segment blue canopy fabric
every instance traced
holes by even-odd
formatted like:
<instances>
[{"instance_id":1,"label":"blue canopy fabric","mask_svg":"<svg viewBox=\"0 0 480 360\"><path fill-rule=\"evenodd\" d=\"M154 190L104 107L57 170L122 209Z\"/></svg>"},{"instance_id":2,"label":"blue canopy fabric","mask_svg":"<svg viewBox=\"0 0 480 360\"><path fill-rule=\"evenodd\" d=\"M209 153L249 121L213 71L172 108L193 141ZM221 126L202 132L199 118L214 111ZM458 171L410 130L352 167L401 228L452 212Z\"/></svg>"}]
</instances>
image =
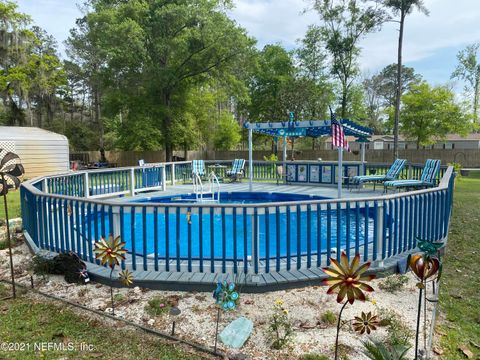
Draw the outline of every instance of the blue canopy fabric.
<instances>
[{"instance_id":1,"label":"blue canopy fabric","mask_svg":"<svg viewBox=\"0 0 480 360\"><path fill-rule=\"evenodd\" d=\"M253 132L278 137L313 137L330 136L331 132L331 120L308 120L306 121L290 121L258 123L252 123L248 122L243 126L247 129L252 129ZM372 129L360 125L348 119L343 119L338 121L342 124L344 132L346 136L353 136L359 139L367 140L373 133Z\"/></svg>"}]
</instances>

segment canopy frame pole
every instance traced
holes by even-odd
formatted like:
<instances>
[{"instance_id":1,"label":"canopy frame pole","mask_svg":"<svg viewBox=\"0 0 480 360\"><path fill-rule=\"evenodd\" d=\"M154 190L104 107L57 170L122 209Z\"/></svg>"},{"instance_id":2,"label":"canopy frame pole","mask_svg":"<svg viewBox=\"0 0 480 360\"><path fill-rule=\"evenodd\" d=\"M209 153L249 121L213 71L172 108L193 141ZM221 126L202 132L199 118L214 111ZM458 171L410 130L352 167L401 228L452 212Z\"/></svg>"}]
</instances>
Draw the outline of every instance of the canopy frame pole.
<instances>
[{"instance_id":1,"label":"canopy frame pole","mask_svg":"<svg viewBox=\"0 0 480 360\"><path fill-rule=\"evenodd\" d=\"M361 145L361 160L362 166L361 171L361 175L366 175L365 158L365 149L366 147L365 142L362 142Z\"/></svg>"},{"instance_id":2,"label":"canopy frame pole","mask_svg":"<svg viewBox=\"0 0 480 360\"><path fill-rule=\"evenodd\" d=\"M248 136L249 156L249 191L252 192L253 190L253 129L249 127L248 132Z\"/></svg>"},{"instance_id":3,"label":"canopy frame pole","mask_svg":"<svg viewBox=\"0 0 480 360\"><path fill-rule=\"evenodd\" d=\"M343 172L343 150L342 146L337 148L338 152L338 179L337 177L338 192L337 196L338 198L342 198L342 192Z\"/></svg>"},{"instance_id":4,"label":"canopy frame pole","mask_svg":"<svg viewBox=\"0 0 480 360\"><path fill-rule=\"evenodd\" d=\"M283 155L282 159L283 165L282 163L283 169L282 175L283 177L283 183L286 184L287 178L287 170L286 166L287 154L287 138L285 134L283 137Z\"/></svg>"}]
</instances>

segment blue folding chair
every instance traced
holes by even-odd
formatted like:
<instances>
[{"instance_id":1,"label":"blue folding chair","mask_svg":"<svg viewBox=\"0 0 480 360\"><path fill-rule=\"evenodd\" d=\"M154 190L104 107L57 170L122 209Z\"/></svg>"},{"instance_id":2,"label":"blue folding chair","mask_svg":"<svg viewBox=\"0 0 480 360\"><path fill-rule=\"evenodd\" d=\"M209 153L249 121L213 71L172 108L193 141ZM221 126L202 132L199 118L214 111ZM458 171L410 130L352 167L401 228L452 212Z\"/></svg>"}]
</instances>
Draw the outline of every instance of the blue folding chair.
<instances>
[{"instance_id":1,"label":"blue folding chair","mask_svg":"<svg viewBox=\"0 0 480 360\"><path fill-rule=\"evenodd\" d=\"M374 183L374 191L376 183L382 183L386 181L390 181L398 179L401 172L404 168L407 162L405 159L396 159L389 169L386 174L382 175L370 175L356 176L351 179L351 184L359 186L365 183Z\"/></svg>"},{"instance_id":2,"label":"blue folding chair","mask_svg":"<svg viewBox=\"0 0 480 360\"><path fill-rule=\"evenodd\" d=\"M239 180L244 176L244 172L245 160L243 159L236 159L233 161L232 168L228 170L227 169L226 175L232 182L235 181Z\"/></svg>"},{"instance_id":3,"label":"blue folding chair","mask_svg":"<svg viewBox=\"0 0 480 360\"><path fill-rule=\"evenodd\" d=\"M426 162L420 179L414 179L402 180L388 181L384 182L384 190L386 193L389 187L396 188L426 188L436 186L438 182L437 180L440 169L441 161L439 160L428 159Z\"/></svg>"},{"instance_id":4,"label":"blue folding chair","mask_svg":"<svg viewBox=\"0 0 480 360\"><path fill-rule=\"evenodd\" d=\"M204 160L192 160L192 176L195 175L197 175L201 177L205 177L205 167Z\"/></svg>"}]
</instances>

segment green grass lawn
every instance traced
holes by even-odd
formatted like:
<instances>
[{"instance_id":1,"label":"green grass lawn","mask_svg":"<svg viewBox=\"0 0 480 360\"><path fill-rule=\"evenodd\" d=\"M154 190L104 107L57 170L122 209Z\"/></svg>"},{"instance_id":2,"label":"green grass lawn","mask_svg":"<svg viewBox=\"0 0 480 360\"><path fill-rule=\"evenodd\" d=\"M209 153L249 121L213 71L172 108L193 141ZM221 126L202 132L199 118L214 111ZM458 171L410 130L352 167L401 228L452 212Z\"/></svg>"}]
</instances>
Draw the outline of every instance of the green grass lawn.
<instances>
[{"instance_id":1,"label":"green grass lawn","mask_svg":"<svg viewBox=\"0 0 480 360\"><path fill-rule=\"evenodd\" d=\"M7 202L8 206L9 216L10 219L19 217L21 216L20 195L20 191L18 190L16 191L10 191L7 195ZM0 196L0 219L4 220L5 218L4 204L4 200L3 196Z\"/></svg>"},{"instance_id":2,"label":"green grass lawn","mask_svg":"<svg viewBox=\"0 0 480 360\"><path fill-rule=\"evenodd\" d=\"M465 347L473 353L473 359L480 359L480 278L478 274L480 263L480 172L476 172L467 177L458 178L454 195L454 207L449 239L444 264L440 293L440 305L442 316L440 328L438 332L441 336L441 346L444 351L441 358L450 359L465 359L466 357L458 348Z\"/></svg>"},{"instance_id":3,"label":"green grass lawn","mask_svg":"<svg viewBox=\"0 0 480 360\"><path fill-rule=\"evenodd\" d=\"M123 329L120 323L115 323L115 326L103 324L101 317L93 317L81 316L64 305L52 303L51 301L37 301L24 297L19 297L16 301L8 300L0 302L0 343L23 343L30 347L30 351L6 351L0 347L0 359L7 359L135 359L160 359L164 360L189 359L202 359L196 355L189 354L178 345L166 344L163 340L139 331ZM71 351L33 351L34 343L62 343L66 346L71 344L77 348ZM3 285L0 285L0 297L6 296L7 292ZM79 350L82 343L91 345L92 349Z\"/></svg>"}]
</instances>

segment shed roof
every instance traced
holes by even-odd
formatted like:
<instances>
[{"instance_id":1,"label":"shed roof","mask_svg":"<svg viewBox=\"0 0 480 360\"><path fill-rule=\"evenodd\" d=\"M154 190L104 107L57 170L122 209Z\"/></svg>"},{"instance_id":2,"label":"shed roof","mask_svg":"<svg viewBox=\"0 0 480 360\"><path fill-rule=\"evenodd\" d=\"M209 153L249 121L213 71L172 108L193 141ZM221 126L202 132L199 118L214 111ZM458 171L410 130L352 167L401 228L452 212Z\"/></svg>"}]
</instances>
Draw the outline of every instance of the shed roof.
<instances>
[{"instance_id":1,"label":"shed roof","mask_svg":"<svg viewBox=\"0 0 480 360\"><path fill-rule=\"evenodd\" d=\"M20 140L27 140L31 141L40 140L68 141L67 137L63 135L59 134L43 129L35 127L26 127L4 126L0 126L0 140L7 140L11 141Z\"/></svg>"}]
</instances>

